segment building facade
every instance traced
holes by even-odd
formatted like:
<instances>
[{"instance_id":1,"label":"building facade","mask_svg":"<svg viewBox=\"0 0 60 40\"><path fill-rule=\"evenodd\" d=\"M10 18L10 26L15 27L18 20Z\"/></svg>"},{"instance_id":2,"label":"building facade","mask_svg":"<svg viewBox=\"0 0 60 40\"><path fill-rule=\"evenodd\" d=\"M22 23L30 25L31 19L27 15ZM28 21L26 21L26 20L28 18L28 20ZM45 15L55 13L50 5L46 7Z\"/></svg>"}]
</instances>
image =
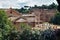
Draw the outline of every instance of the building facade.
<instances>
[{"instance_id":1,"label":"building facade","mask_svg":"<svg viewBox=\"0 0 60 40\"><path fill-rule=\"evenodd\" d=\"M40 23L41 24L44 22L49 22L52 16L53 18L56 12L56 10L54 9L41 9L35 8L30 10L30 13L26 14L19 13L19 12L11 8L9 9L6 10L6 12L9 20L10 19L12 21L15 26L19 27L20 25L20 23L25 23L33 27L36 27L34 26L39 25L37 26L38 28Z\"/></svg>"}]
</instances>

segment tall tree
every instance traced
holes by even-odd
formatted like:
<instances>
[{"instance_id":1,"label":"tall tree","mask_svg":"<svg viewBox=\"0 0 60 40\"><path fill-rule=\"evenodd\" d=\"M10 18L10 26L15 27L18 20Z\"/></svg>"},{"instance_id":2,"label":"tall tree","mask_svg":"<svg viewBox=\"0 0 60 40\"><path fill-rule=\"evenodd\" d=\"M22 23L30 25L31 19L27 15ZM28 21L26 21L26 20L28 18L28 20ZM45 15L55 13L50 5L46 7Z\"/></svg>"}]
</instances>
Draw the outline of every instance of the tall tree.
<instances>
[{"instance_id":1,"label":"tall tree","mask_svg":"<svg viewBox=\"0 0 60 40\"><path fill-rule=\"evenodd\" d=\"M46 5L42 5L41 8L44 9L48 9L48 6Z\"/></svg>"},{"instance_id":2,"label":"tall tree","mask_svg":"<svg viewBox=\"0 0 60 40\"><path fill-rule=\"evenodd\" d=\"M54 17L51 19L51 23L55 24L60 25L60 12L56 13Z\"/></svg>"},{"instance_id":3,"label":"tall tree","mask_svg":"<svg viewBox=\"0 0 60 40\"><path fill-rule=\"evenodd\" d=\"M14 28L12 24L8 19L7 15L6 15L5 11L1 10L0 11L0 40L8 40L8 36L7 38L8 35Z\"/></svg>"},{"instance_id":4,"label":"tall tree","mask_svg":"<svg viewBox=\"0 0 60 40\"><path fill-rule=\"evenodd\" d=\"M49 8L47 9L57 9L57 5L54 3L53 3L47 7Z\"/></svg>"},{"instance_id":5,"label":"tall tree","mask_svg":"<svg viewBox=\"0 0 60 40\"><path fill-rule=\"evenodd\" d=\"M59 4L58 6L58 10L60 13L60 0L57 0L58 4Z\"/></svg>"}]
</instances>

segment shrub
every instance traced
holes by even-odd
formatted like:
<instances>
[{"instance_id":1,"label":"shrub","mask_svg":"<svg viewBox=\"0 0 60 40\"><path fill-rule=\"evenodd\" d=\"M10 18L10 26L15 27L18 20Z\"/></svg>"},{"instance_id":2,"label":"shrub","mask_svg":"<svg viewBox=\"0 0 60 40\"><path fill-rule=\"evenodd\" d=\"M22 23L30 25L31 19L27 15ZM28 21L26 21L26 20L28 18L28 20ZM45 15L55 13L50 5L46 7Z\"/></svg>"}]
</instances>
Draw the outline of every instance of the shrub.
<instances>
[{"instance_id":1,"label":"shrub","mask_svg":"<svg viewBox=\"0 0 60 40\"><path fill-rule=\"evenodd\" d=\"M38 30L24 30L22 34L20 36L21 39L19 40L40 40L41 34L42 33Z\"/></svg>"},{"instance_id":2,"label":"shrub","mask_svg":"<svg viewBox=\"0 0 60 40\"><path fill-rule=\"evenodd\" d=\"M54 31L49 29L44 31L43 32L41 35L41 40L56 40L56 36Z\"/></svg>"},{"instance_id":3,"label":"shrub","mask_svg":"<svg viewBox=\"0 0 60 40\"><path fill-rule=\"evenodd\" d=\"M0 10L0 40L8 40L8 36L13 29L15 30L15 29L10 20L8 20L8 18L4 10Z\"/></svg>"}]
</instances>

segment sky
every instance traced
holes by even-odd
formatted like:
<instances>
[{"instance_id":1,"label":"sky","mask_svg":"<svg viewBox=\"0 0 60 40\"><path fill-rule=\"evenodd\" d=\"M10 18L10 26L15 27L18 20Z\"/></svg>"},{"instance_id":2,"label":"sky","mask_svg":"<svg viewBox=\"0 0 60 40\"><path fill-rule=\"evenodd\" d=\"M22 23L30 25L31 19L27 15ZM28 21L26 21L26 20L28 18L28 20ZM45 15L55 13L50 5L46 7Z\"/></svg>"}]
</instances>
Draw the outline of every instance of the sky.
<instances>
[{"instance_id":1,"label":"sky","mask_svg":"<svg viewBox=\"0 0 60 40\"><path fill-rule=\"evenodd\" d=\"M52 4L54 2L56 4L57 4L56 0L0 0L0 8L11 8L9 7L16 8L20 8L26 5L27 6L32 6L36 5L40 6L44 4L47 5Z\"/></svg>"}]
</instances>

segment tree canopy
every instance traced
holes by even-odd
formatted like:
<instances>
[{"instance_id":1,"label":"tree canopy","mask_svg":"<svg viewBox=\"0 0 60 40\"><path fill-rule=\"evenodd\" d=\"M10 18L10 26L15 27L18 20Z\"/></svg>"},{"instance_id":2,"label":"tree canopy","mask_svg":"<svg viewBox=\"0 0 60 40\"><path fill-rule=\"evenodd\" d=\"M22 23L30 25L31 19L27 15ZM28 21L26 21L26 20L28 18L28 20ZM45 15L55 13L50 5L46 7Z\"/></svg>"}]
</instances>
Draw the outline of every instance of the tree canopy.
<instances>
[{"instance_id":1,"label":"tree canopy","mask_svg":"<svg viewBox=\"0 0 60 40\"><path fill-rule=\"evenodd\" d=\"M54 24L60 25L60 12L57 12L54 17L52 17L50 22Z\"/></svg>"},{"instance_id":2,"label":"tree canopy","mask_svg":"<svg viewBox=\"0 0 60 40\"><path fill-rule=\"evenodd\" d=\"M57 1L59 5L58 6L58 10L60 13L60 0L55 0Z\"/></svg>"},{"instance_id":3,"label":"tree canopy","mask_svg":"<svg viewBox=\"0 0 60 40\"><path fill-rule=\"evenodd\" d=\"M19 9L15 9L18 11L19 11L19 12L24 14L29 13L30 9L36 8L43 9L57 9L57 7L58 5L54 3L53 3L49 5L44 5L40 6L34 5L33 7L29 6L25 6Z\"/></svg>"},{"instance_id":4,"label":"tree canopy","mask_svg":"<svg viewBox=\"0 0 60 40\"><path fill-rule=\"evenodd\" d=\"M10 20L8 20L8 18L4 10L0 10L0 40L8 40L8 35L9 35L11 31L15 29Z\"/></svg>"}]
</instances>

